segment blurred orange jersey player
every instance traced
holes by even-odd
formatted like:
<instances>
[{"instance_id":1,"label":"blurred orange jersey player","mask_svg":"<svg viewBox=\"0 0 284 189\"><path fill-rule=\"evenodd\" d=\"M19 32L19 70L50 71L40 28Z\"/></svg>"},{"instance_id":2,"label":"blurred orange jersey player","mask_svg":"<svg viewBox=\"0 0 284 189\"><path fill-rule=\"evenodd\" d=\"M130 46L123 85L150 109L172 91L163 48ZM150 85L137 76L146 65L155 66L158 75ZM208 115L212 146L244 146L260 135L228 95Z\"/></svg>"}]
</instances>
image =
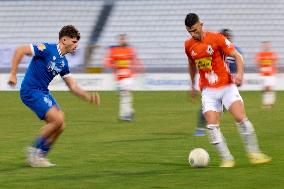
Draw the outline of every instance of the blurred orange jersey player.
<instances>
[{"instance_id":1,"label":"blurred orange jersey player","mask_svg":"<svg viewBox=\"0 0 284 189\"><path fill-rule=\"evenodd\" d=\"M262 104L264 108L270 108L275 104L276 98L276 94L274 90L275 83L276 81L276 77L278 57L276 53L272 51L271 43L269 41L265 41L261 43L261 51L256 54L256 61L258 65L259 71L262 78L263 86Z\"/></svg>"},{"instance_id":2,"label":"blurred orange jersey player","mask_svg":"<svg viewBox=\"0 0 284 189\"><path fill-rule=\"evenodd\" d=\"M117 80L120 80L133 77L134 73L143 67L142 66L142 65L139 59L138 59L135 51L134 48L126 45L121 45L117 46L113 46L109 48L105 59L105 66L109 68L113 69L115 76Z\"/></svg>"},{"instance_id":3,"label":"blurred orange jersey player","mask_svg":"<svg viewBox=\"0 0 284 189\"><path fill-rule=\"evenodd\" d=\"M221 34L213 32L204 31L202 41L196 40L192 38L187 40L185 43L185 51L187 55L190 60L191 66L196 65L199 71L200 77L199 85L201 89L204 87L216 88L224 86L232 83L232 81L229 69L223 58L223 54L231 54L235 49L233 44Z\"/></svg>"},{"instance_id":4,"label":"blurred orange jersey player","mask_svg":"<svg viewBox=\"0 0 284 189\"><path fill-rule=\"evenodd\" d=\"M139 71L142 71L143 67L142 63L139 60L133 47L129 46L127 42L127 38L126 34L120 34L118 37L118 46L113 46L109 48L104 61L105 67L112 69L116 79L117 83L117 88L119 92L120 101L119 110L119 119L125 121L132 121L134 113L133 104L132 87L134 74Z\"/></svg>"},{"instance_id":5,"label":"blurred orange jersey player","mask_svg":"<svg viewBox=\"0 0 284 189\"><path fill-rule=\"evenodd\" d=\"M260 73L263 76L270 76L275 75L276 71L276 66L278 58L277 54L275 52L271 51L262 51L256 54L256 61L258 65Z\"/></svg>"}]
</instances>

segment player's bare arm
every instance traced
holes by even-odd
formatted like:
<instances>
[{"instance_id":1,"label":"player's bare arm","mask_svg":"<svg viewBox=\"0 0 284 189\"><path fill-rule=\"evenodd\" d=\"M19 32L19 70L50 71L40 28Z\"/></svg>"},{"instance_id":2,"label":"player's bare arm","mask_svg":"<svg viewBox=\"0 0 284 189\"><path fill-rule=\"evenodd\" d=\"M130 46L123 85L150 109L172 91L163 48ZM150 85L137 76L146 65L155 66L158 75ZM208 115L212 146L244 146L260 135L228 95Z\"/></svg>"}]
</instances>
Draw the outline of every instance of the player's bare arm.
<instances>
[{"instance_id":1,"label":"player's bare arm","mask_svg":"<svg viewBox=\"0 0 284 189\"><path fill-rule=\"evenodd\" d=\"M237 72L236 73L233 77L233 82L238 85L241 85L243 80L244 68L244 63L242 55L236 50L234 50L231 54L230 56L234 57L236 61Z\"/></svg>"},{"instance_id":2,"label":"player's bare arm","mask_svg":"<svg viewBox=\"0 0 284 189\"><path fill-rule=\"evenodd\" d=\"M70 75L66 77L64 77L64 80L68 87L72 93L86 101L97 105L98 107L100 104L100 97L98 93L89 93L85 91L79 86L74 78Z\"/></svg>"},{"instance_id":3,"label":"player's bare arm","mask_svg":"<svg viewBox=\"0 0 284 189\"><path fill-rule=\"evenodd\" d=\"M25 55L27 55L31 56L32 54L32 52L31 45L27 44L28 45L23 45L16 48L15 52L12 59L12 65L9 78L8 83L10 86L15 86L17 84L17 80L16 76L18 68L18 66L20 63L22 59Z\"/></svg>"},{"instance_id":4,"label":"player's bare arm","mask_svg":"<svg viewBox=\"0 0 284 189\"><path fill-rule=\"evenodd\" d=\"M195 88L195 76L197 71L196 67L188 57L188 70L191 80L191 96L194 97L195 97L196 93Z\"/></svg>"}]
</instances>

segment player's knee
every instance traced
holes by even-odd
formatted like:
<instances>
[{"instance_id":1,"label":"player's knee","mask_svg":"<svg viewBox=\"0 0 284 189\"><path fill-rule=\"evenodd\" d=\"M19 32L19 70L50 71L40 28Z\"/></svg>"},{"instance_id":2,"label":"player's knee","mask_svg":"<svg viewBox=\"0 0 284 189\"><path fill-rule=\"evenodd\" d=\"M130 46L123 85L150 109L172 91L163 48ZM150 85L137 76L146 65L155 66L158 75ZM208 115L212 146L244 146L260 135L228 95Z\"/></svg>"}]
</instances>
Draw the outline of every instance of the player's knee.
<instances>
[{"instance_id":1,"label":"player's knee","mask_svg":"<svg viewBox=\"0 0 284 189\"><path fill-rule=\"evenodd\" d=\"M233 114L234 118L237 123L244 122L242 121L247 119L246 116L245 111L241 111Z\"/></svg>"},{"instance_id":2,"label":"player's knee","mask_svg":"<svg viewBox=\"0 0 284 189\"><path fill-rule=\"evenodd\" d=\"M211 114L206 112L207 113L203 114L204 117L208 125L213 125L218 123L219 121L219 115L214 113L215 114Z\"/></svg>"},{"instance_id":3,"label":"player's knee","mask_svg":"<svg viewBox=\"0 0 284 189\"><path fill-rule=\"evenodd\" d=\"M61 128L61 126L64 130L64 114L65 113L61 112L56 116L56 119L54 121L55 125L59 128Z\"/></svg>"},{"instance_id":4,"label":"player's knee","mask_svg":"<svg viewBox=\"0 0 284 189\"><path fill-rule=\"evenodd\" d=\"M208 130L210 143L215 144L221 143L223 141L223 137L218 124L208 124L207 127Z\"/></svg>"}]
</instances>

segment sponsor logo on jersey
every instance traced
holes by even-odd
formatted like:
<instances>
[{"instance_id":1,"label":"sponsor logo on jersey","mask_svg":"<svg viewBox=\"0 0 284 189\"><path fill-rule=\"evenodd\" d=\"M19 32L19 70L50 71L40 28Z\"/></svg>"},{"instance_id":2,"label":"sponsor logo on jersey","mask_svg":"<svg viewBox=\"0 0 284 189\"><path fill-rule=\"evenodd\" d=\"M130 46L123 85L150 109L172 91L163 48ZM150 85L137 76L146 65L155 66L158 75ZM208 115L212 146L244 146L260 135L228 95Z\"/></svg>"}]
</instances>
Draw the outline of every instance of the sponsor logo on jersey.
<instances>
[{"instance_id":1,"label":"sponsor logo on jersey","mask_svg":"<svg viewBox=\"0 0 284 189\"><path fill-rule=\"evenodd\" d=\"M203 57L205 58L196 59L195 61L196 67L197 65L198 69L203 70L212 70L212 57Z\"/></svg>"}]
</instances>

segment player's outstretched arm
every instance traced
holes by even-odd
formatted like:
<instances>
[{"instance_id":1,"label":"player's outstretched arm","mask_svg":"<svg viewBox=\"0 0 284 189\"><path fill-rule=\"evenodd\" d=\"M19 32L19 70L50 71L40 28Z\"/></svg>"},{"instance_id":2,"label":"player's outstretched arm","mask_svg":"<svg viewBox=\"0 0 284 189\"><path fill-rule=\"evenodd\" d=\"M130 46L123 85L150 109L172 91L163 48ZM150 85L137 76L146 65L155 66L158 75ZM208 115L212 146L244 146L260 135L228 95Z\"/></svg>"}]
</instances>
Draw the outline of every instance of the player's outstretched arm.
<instances>
[{"instance_id":1,"label":"player's outstretched arm","mask_svg":"<svg viewBox=\"0 0 284 189\"><path fill-rule=\"evenodd\" d=\"M88 102L93 103L91 104L96 104L98 107L100 104L100 97L98 93L97 92L93 93L89 93L85 91L79 86L74 78L70 75L70 76L64 78L64 80L71 92L77 96Z\"/></svg>"},{"instance_id":2,"label":"player's outstretched arm","mask_svg":"<svg viewBox=\"0 0 284 189\"><path fill-rule=\"evenodd\" d=\"M24 45L16 48L15 52L12 59L12 66L10 72L9 81L8 79L8 84L11 86L15 86L17 84L17 80L16 76L18 68L18 64L19 65L21 61L25 54L26 55L32 55L32 52L31 45Z\"/></svg>"},{"instance_id":3,"label":"player's outstretched arm","mask_svg":"<svg viewBox=\"0 0 284 189\"><path fill-rule=\"evenodd\" d=\"M236 74L234 74L233 81L236 85L241 85L243 81L244 69L244 63L242 55L236 50L234 50L231 54L230 56L233 56L235 58L236 62L237 70Z\"/></svg>"}]
</instances>

